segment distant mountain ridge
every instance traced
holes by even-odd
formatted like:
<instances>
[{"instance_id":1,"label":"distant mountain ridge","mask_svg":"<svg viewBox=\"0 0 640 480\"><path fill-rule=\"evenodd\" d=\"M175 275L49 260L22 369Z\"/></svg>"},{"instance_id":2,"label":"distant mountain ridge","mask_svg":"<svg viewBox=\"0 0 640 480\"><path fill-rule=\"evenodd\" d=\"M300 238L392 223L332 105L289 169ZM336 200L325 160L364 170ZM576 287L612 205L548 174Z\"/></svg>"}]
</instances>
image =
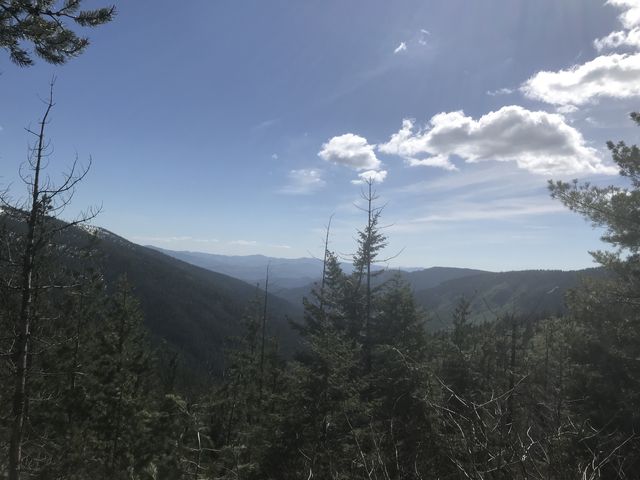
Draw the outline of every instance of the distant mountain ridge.
<instances>
[{"instance_id":1,"label":"distant mountain ridge","mask_svg":"<svg viewBox=\"0 0 640 480\"><path fill-rule=\"evenodd\" d=\"M270 283L276 289L286 289L295 288L311 284L318 279L322 271L322 260L309 257L304 257L292 259L265 256L261 255L231 256L201 252L169 250L154 246L147 246L148 248L159 251L169 256L206 269L231 276L252 284L264 284L267 266L269 266ZM349 263L343 263L343 269L348 272L351 267ZM385 266L375 265L374 270L382 270Z\"/></svg>"},{"instance_id":2,"label":"distant mountain ridge","mask_svg":"<svg viewBox=\"0 0 640 480\"><path fill-rule=\"evenodd\" d=\"M267 266L269 264L270 276L270 282L278 288L291 288L313 282L319 275L322 270L322 261L314 258L287 259L283 258L268 257L261 255L237 256L230 256L200 252L168 250L153 246L148 246L148 248L159 251L169 256L206 269L231 276L252 284L264 284Z\"/></svg>"},{"instance_id":3,"label":"distant mountain ridge","mask_svg":"<svg viewBox=\"0 0 640 480\"><path fill-rule=\"evenodd\" d=\"M417 303L424 308L430 319L429 328L434 330L449 327L453 311L463 296L471 302L471 320L475 322L487 321L505 313L542 315L563 313L566 309L565 298L567 291L578 286L583 277L602 275L602 271L596 268L574 271L550 270L532 270L497 272L463 268L441 267L433 267L424 269L390 269L377 273L374 282L379 284L397 275L409 284L413 291ZM307 258L299 259L281 259L258 256L237 257L189 252L176 252L159 249L164 253L209 269L224 268L223 272L231 276L243 275L246 282L250 278L263 280L266 270L266 264L270 263L270 279L275 278L273 292L293 305L300 305L303 297L308 296L319 278L322 266L320 260Z\"/></svg>"}]
</instances>

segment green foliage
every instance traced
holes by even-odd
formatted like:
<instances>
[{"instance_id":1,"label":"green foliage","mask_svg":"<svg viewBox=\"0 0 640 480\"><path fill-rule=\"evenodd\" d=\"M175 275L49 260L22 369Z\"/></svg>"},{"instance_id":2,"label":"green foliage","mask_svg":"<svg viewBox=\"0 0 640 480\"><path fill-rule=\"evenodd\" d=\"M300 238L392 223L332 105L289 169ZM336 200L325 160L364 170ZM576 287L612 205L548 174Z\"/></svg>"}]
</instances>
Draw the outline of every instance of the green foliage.
<instances>
[{"instance_id":1,"label":"green foliage","mask_svg":"<svg viewBox=\"0 0 640 480\"><path fill-rule=\"evenodd\" d=\"M640 428L640 365L637 360L637 353L640 342L639 276L640 270L640 151L636 145L629 146L623 142L609 142L608 147L621 175L629 180L629 187L614 186L602 187L585 184L558 182L550 183L549 187L553 196L597 226L606 229L602 239L615 247L615 251L593 252L594 258L614 274L610 278L587 282L569 297L570 321L575 327L575 335L568 339L572 381L568 387L572 396L579 399L572 408L576 415L586 420L596 434L589 442L591 449L617 449L605 471L611 476L615 470L624 471L631 478L640 474L640 446L636 434ZM640 118L639 114L631 114L632 119L638 124Z\"/></svg>"},{"instance_id":2,"label":"green foliage","mask_svg":"<svg viewBox=\"0 0 640 480\"><path fill-rule=\"evenodd\" d=\"M106 7L90 10L81 10L81 0L0 0L0 47L8 50L12 61L22 67L34 64L32 54L25 48L24 43L32 44L36 55L53 64L61 64L83 52L89 43L89 39L77 35L65 22L69 21L80 27L94 27L105 24L112 20L115 14L115 7Z\"/></svg>"}]
</instances>

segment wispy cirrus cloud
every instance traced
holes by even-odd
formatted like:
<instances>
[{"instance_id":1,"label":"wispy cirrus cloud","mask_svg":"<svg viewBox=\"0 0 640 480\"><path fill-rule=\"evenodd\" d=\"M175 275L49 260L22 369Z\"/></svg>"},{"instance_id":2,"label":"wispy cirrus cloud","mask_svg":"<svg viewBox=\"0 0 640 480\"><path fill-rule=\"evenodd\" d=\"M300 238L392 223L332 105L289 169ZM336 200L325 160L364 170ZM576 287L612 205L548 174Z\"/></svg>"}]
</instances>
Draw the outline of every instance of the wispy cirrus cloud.
<instances>
[{"instance_id":1,"label":"wispy cirrus cloud","mask_svg":"<svg viewBox=\"0 0 640 480\"><path fill-rule=\"evenodd\" d=\"M494 96L508 95L513 94L515 90L510 88L502 88L494 90L490 90L486 92L487 95L496 97Z\"/></svg>"},{"instance_id":2,"label":"wispy cirrus cloud","mask_svg":"<svg viewBox=\"0 0 640 480\"><path fill-rule=\"evenodd\" d=\"M394 53L395 54L397 54L403 52L407 50L407 44L403 41L395 48Z\"/></svg>"},{"instance_id":3,"label":"wispy cirrus cloud","mask_svg":"<svg viewBox=\"0 0 640 480\"><path fill-rule=\"evenodd\" d=\"M190 236L135 236L131 238L136 242L151 243L159 243L163 244L182 243L186 242L205 243L216 243L220 241L215 238L201 238Z\"/></svg>"},{"instance_id":4,"label":"wispy cirrus cloud","mask_svg":"<svg viewBox=\"0 0 640 480\"><path fill-rule=\"evenodd\" d=\"M253 240L237 239L239 240L233 240L226 243L231 246L248 247L263 247L275 249L281 249L288 250L293 248L289 245L283 244L273 244L263 243Z\"/></svg>"},{"instance_id":5,"label":"wispy cirrus cloud","mask_svg":"<svg viewBox=\"0 0 640 480\"><path fill-rule=\"evenodd\" d=\"M428 45L428 41L431 34L428 30L424 29L421 29L419 33L419 37L418 42L420 45L424 46Z\"/></svg>"},{"instance_id":6,"label":"wispy cirrus cloud","mask_svg":"<svg viewBox=\"0 0 640 480\"><path fill-rule=\"evenodd\" d=\"M473 195L455 195L449 198L437 200L430 203L428 208L411 212L412 216L397 221L389 228L395 232L416 233L433 229L454 228L456 224L465 224L471 222L487 222L491 221L504 222L530 222L537 218L547 218L551 215L566 214L566 209L560 204L540 195L515 195L487 200Z\"/></svg>"},{"instance_id":7,"label":"wispy cirrus cloud","mask_svg":"<svg viewBox=\"0 0 640 480\"><path fill-rule=\"evenodd\" d=\"M322 189L326 186L326 182L323 178L322 171L315 169L293 169L288 174L288 184L283 187L279 190L279 193L291 195L307 195L315 193Z\"/></svg>"},{"instance_id":8,"label":"wispy cirrus cloud","mask_svg":"<svg viewBox=\"0 0 640 480\"><path fill-rule=\"evenodd\" d=\"M249 240L239 239L237 240L233 240L228 242L229 245L242 246L254 246L258 245L258 242L254 240Z\"/></svg>"}]
</instances>

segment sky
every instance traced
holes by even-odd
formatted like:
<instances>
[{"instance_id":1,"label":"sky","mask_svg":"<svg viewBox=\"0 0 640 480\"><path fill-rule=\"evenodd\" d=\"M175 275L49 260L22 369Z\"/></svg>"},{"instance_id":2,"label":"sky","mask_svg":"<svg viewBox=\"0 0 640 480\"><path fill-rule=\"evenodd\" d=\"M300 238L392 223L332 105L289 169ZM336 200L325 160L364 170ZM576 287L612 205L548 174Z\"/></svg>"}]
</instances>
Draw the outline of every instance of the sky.
<instances>
[{"instance_id":1,"label":"sky","mask_svg":"<svg viewBox=\"0 0 640 480\"><path fill-rule=\"evenodd\" d=\"M548 196L547 181L577 179L600 185L621 184L606 148L607 139L637 143L637 129L628 118L640 98L640 0L416 0L390 1L192 0L179 3L162 0L117 1L118 16L112 23L86 32L92 43L83 55L60 67L38 61L34 67L20 68L11 64L5 51L0 54L0 182L18 200L24 192L16 172L26 157L29 137L23 128L38 122L51 78L55 75L55 106L48 132L54 149L48 172L55 180L76 158L92 166L65 215L71 218L85 207L102 206L94 223L135 242L170 249L238 255L260 254L290 258L321 255L324 228L332 214L331 249L346 256L355 250L354 237L367 218L358 208L363 180L374 179L389 242L387 253L393 266L448 266L480 268L497 271L536 268L574 269L594 266L588 251L603 247L598 230ZM104 1L90 0L86 7L105 5Z\"/></svg>"}]
</instances>

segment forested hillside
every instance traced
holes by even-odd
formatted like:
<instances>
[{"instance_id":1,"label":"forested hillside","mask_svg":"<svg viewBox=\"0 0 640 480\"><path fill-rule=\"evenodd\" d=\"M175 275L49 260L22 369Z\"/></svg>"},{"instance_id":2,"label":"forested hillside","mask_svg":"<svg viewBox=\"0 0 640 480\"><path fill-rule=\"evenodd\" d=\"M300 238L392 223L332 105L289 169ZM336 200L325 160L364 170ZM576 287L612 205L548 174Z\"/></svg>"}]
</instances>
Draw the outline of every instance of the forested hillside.
<instances>
[{"instance_id":1,"label":"forested hillside","mask_svg":"<svg viewBox=\"0 0 640 480\"><path fill-rule=\"evenodd\" d=\"M543 317L549 315L563 314L567 312L566 295L570 289L576 288L586 279L605 275L602 269L589 269L577 271L543 270L503 272L486 272L470 269L435 267L411 272L392 270L378 271L372 279L374 286L381 286L397 277L407 284L412 290L416 302L428 315L427 328L432 331L451 328L455 310L460 301L464 299L470 303L469 320L474 324L492 321L497 317L506 314L529 315L536 317ZM309 296L317 282L302 287L289 289L277 289L275 294L292 303L301 302L305 296Z\"/></svg>"},{"instance_id":2,"label":"forested hillside","mask_svg":"<svg viewBox=\"0 0 640 480\"><path fill-rule=\"evenodd\" d=\"M83 256L82 269L91 269L101 274L107 287L112 290L119 280L125 277L139 302L145 325L149 330L156 343L161 342L180 355L181 361L188 363L190 369L199 375L220 376L223 368L223 351L230 338L239 334L241 330L240 320L252 300L264 297L264 279L261 288L228 276L197 267L162 254L154 250L134 244L104 229L92 227L65 228L65 222L56 222L57 228L62 230L56 240L62 249L72 252L80 252ZM291 329L290 322L300 322L302 313L301 306L292 305L273 295L268 295L268 321L270 334L278 337L284 352L292 352L297 341L295 332ZM9 234L17 230L17 226L11 215L0 215L0 228ZM65 268L81 267L73 257L79 253L73 253L62 260Z\"/></svg>"},{"instance_id":3,"label":"forested hillside","mask_svg":"<svg viewBox=\"0 0 640 480\"><path fill-rule=\"evenodd\" d=\"M414 292L415 299L430 315L429 327L434 330L451 326L454 311L462 298L470 303L469 320L473 323L489 322L502 315L509 314L524 316L541 317L562 315L567 312L566 296L569 291L580 286L582 282L590 278L604 275L601 269L588 269L580 271L520 271L495 273L487 272L441 283L435 287Z\"/></svg>"}]
</instances>

